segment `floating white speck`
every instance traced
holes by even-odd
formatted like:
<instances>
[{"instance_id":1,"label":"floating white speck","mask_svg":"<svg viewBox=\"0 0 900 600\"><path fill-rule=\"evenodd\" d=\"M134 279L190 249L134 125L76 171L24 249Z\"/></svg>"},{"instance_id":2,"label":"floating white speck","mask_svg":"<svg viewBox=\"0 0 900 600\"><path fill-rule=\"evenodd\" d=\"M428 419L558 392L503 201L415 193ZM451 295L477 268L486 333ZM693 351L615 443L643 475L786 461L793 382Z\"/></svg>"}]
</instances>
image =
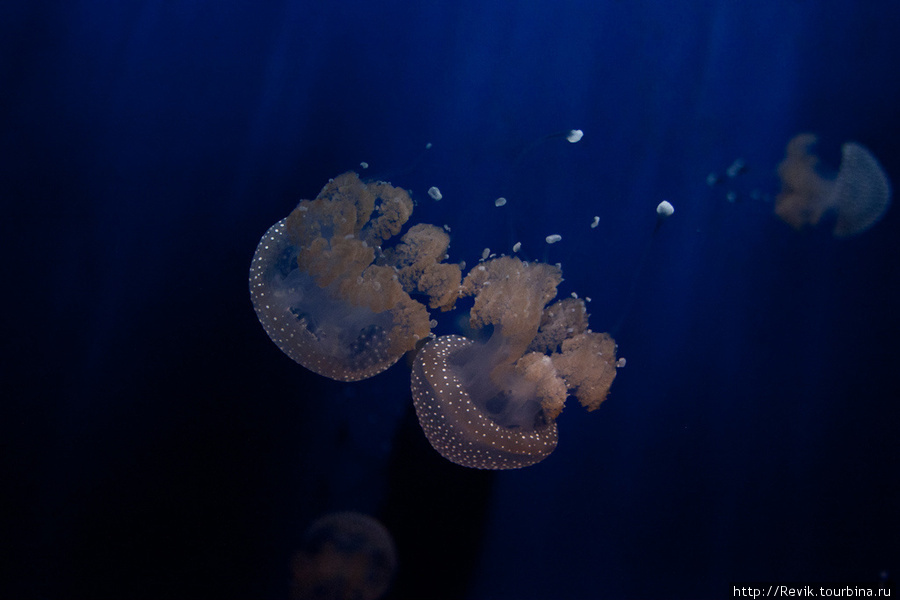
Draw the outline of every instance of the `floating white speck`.
<instances>
[{"instance_id":1,"label":"floating white speck","mask_svg":"<svg viewBox=\"0 0 900 600\"><path fill-rule=\"evenodd\" d=\"M431 142L427 142L425 146L426 150L428 150L432 148L432 144Z\"/></svg>"},{"instance_id":2,"label":"floating white speck","mask_svg":"<svg viewBox=\"0 0 900 600\"><path fill-rule=\"evenodd\" d=\"M664 219L670 217L674 212L674 208L672 204L664 200L657 207L656 211L658 216Z\"/></svg>"},{"instance_id":3,"label":"floating white speck","mask_svg":"<svg viewBox=\"0 0 900 600\"><path fill-rule=\"evenodd\" d=\"M719 176L714 172L712 172L707 175L706 180L707 185L710 187L714 187L719 180Z\"/></svg>"},{"instance_id":4,"label":"floating white speck","mask_svg":"<svg viewBox=\"0 0 900 600\"><path fill-rule=\"evenodd\" d=\"M364 161L360 163L361 168L366 169L370 166L369 165L367 162Z\"/></svg>"},{"instance_id":5,"label":"floating white speck","mask_svg":"<svg viewBox=\"0 0 900 600\"><path fill-rule=\"evenodd\" d=\"M623 357L618 359L616 363L616 367L621 368L625 366L626 364L626 359Z\"/></svg>"},{"instance_id":6,"label":"floating white speck","mask_svg":"<svg viewBox=\"0 0 900 600\"><path fill-rule=\"evenodd\" d=\"M578 297L577 293L576 292L572 292L571 295L572 298L577 299Z\"/></svg>"},{"instance_id":7,"label":"floating white speck","mask_svg":"<svg viewBox=\"0 0 900 600\"><path fill-rule=\"evenodd\" d=\"M565 138L571 143L576 143L582 139L583 135L583 131L579 129L580 130L570 130Z\"/></svg>"},{"instance_id":8,"label":"floating white speck","mask_svg":"<svg viewBox=\"0 0 900 600\"><path fill-rule=\"evenodd\" d=\"M561 235L555 234L551 235L550 235L545 238L546 243L551 244L553 244L558 242L562 239Z\"/></svg>"},{"instance_id":9,"label":"floating white speck","mask_svg":"<svg viewBox=\"0 0 900 600\"><path fill-rule=\"evenodd\" d=\"M592 302L591 297L585 297L585 302Z\"/></svg>"},{"instance_id":10,"label":"floating white speck","mask_svg":"<svg viewBox=\"0 0 900 600\"><path fill-rule=\"evenodd\" d=\"M444 230L448 232L452 231L451 230L450 226L446 224L444 224L443 227Z\"/></svg>"},{"instance_id":11,"label":"floating white speck","mask_svg":"<svg viewBox=\"0 0 900 600\"><path fill-rule=\"evenodd\" d=\"M442 195L440 191L437 187L433 186L429 188L427 193L431 197L436 201L442 200Z\"/></svg>"},{"instance_id":12,"label":"floating white speck","mask_svg":"<svg viewBox=\"0 0 900 600\"><path fill-rule=\"evenodd\" d=\"M729 191L726 195L726 200L731 203L733 203L737 200L737 196L736 192L732 191Z\"/></svg>"},{"instance_id":13,"label":"floating white speck","mask_svg":"<svg viewBox=\"0 0 900 600\"><path fill-rule=\"evenodd\" d=\"M521 248L521 242L516 242L518 243L515 243L512 249L514 253L517 253Z\"/></svg>"},{"instance_id":14,"label":"floating white speck","mask_svg":"<svg viewBox=\"0 0 900 600\"><path fill-rule=\"evenodd\" d=\"M598 226L599 222L599 216L594 216L593 220L590 226L591 228L595 228Z\"/></svg>"},{"instance_id":15,"label":"floating white speck","mask_svg":"<svg viewBox=\"0 0 900 600\"><path fill-rule=\"evenodd\" d=\"M490 248L485 248L482 253L482 260L486 260L489 257L490 253Z\"/></svg>"},{"instance_id":16,"label":"floating white speck","mask_svg":"<svg viewBox=\"0 0 900 600\"><path fill-rule=\"evenodd\" d=\"M495 200L495 205L496 207L500 207L505 205L507 201L504 197L500 197Z\"/></svg>"}]
</instances>

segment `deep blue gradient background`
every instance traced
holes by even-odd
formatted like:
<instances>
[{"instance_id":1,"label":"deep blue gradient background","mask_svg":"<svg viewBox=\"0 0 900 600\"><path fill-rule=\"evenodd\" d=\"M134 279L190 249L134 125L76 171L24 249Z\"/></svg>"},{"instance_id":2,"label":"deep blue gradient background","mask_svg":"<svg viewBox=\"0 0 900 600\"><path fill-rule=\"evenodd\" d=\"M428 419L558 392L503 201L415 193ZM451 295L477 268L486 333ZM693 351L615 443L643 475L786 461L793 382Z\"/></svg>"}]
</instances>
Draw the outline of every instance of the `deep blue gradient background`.
<instances>
[{"instance_id":1,"label":"deep blue gradient background","mask_svg":"<svg viewBox=\"0 0 900 600\"><path fill-rule=\"evenodd\" d=\"M285 598L289 580L288 561L310 521L329 510L357 509L379 516L397 537L401 563L390 598L722 598L734 580L874 580L899 570L900 387L896 369L900 298L897 209L857 239L838 242L821 232L798 234L770 214L776 166L791 135L813 130L833 152L847 138L870 147L895 183L900 182L900 10L890 1L496 2L98 1L6 2L0 8L0 184L4 295L2 360L5 493L2 596L21 598ZM525 470L489 474L455 467L431 451L414 418L404 363L364 383L342 384L314 376L289 360L267 339L249 304L246 273L259 236L297 203L363 160L371 164L364 176L387 178L420 201L412 220L452 227L451 259L475 262L485 246L502 253L521 240L525 257L564 264L563 294L590 296L593 328L614 331L626 363L604 407L592 415L571 405L560 419L560 445L546 461ZM705 177L741 157L750 169L737 180L710 189ZM552 138L522 154L536 139L571 128L585 130L580 144ZM654 234L655 205L670 199L677 213ZM434 184L445 197L437 204L424 193ZM564 240L549 248L542 239L553 232Z\"/></svg>"}]
</instances>

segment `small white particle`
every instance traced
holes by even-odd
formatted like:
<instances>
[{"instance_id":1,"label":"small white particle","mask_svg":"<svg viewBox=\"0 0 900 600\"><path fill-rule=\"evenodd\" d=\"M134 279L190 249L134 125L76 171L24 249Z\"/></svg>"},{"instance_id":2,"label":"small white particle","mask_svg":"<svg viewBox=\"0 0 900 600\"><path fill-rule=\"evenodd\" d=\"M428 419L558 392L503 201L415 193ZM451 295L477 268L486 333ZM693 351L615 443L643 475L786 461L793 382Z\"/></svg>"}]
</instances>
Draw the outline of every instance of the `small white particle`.
<instances>
[{"instance_id":1,"label":"small white particle","mask_svg":"<svg viewBox=\"0 0 900 600\"><path fill-rule=\"evenodd\" d=\"M436 201L442 200L442 195L440 191L437 187L433 186L428 189L428 195Z\"/></svg>"},{"instance_id":2,"label":"small white particle","mask_svg":"<svg viewBox=\"0 0 900 600\"><path fill-rule=\"evenodd\" d=\"M657 206L656 211L659 217L664 219L670 217L674 212L674 208L672 204L665 200Z\"/></svg>"},{"instance_id":3,"label":"small white particle","mask_svg":"<svg viewBox=\"0 0 900 600\"><path fill-rule=\"evenodd\" d=\"M571 143L576 143L582 139L583 135L583 131L579 129L571 130L567 133L566 139Z\"/></svg>"},{"instance_id":4,"label":"small white particle","mask_svg":"<svg viewBox=\"0 0 900 600\"><path fill-rule=\"evenodd\" d=\"M552 234L554 235L550 235L545 238L546 243L551 244L557 243L558 242L562 239L561 235L557 234Z\"/></svg>"},{"instance_id":5,"label":"small white particle","mask_svg":"<svg viewBox=\"0 0 900 600\"><path fill-rule=\"evenodd\" d=\"M496 207L500 207L505 205L507 201L504 197L500 197L495 200L495 205Z\"/></svg>"},{"instance_id":6,"label":"small white particle","mask_svg":"<svg viewBox=\"0 0 900 600\"><path fill-rule=\"evenodd\" d=\"M364 161L360 163L360 165L363 169L367 169L369 166L370 165L366 162Z\"/></svg>"},{"instance_id":7,"label":"small white particle","mask_svg":"<svg viewBox=\"0 0 900 600\"><path fill-rule=\"evenodd\" d=\"M594 216L593 220L590 226L591 228L595 228L598 226L599 222L599 216Z\"/></svg>"},{"instance_id":8,"label":"small white particle","mask_svg":"<svg viewBox=\"0 0 900 600\"><path fill-rule=\"evenodd\" d=\"M518 243L515 243L512 249L514 253L518 253L521 248L521 242L516 242Z\"/></svg>"}]
</instances>

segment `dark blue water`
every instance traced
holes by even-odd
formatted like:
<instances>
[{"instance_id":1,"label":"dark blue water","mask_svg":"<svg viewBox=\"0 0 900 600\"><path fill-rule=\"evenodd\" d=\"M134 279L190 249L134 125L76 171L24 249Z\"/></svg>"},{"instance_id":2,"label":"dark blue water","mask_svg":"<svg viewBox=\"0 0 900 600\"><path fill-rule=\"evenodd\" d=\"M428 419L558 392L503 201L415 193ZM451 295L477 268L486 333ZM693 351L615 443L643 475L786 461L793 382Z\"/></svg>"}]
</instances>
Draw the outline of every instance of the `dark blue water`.
<instances>
[{"instance_id":1,"label":"dark blue water","mask_svg":"<svg viewBox=\"0 0 900 600\"><path fill-rule=\"evenodd\" d=\"M900 385L897 378L900 290L897 211L859 237L837 242L824 231L796 232L772 215L777 166L791 135L812 130L834 146L852 138L872 150L894 182L900 181L900 10L889 1L501 2L111 2L7 2L0 10L0 185L3 262L3 462L13 507L4 514L4 598L286 598L291 554L311 520L330 510L355 509L378 516L396 536L400 566L390 598L722 598L735 580L875 580L899 572ZM574 404L561 416L559 448L542 463L520 471L485 473L450 465L428 446L412 412L406 364L355 385L324 380L290 361L269 341L253 313L247 290L248 264L261 234L334 175L370 163L364 174L410 189L419 203L412 220L451 226L451 259L476 262L485 246L502 253L521 241L523 256L564 265L563 295L590 296L593 329L613 331L626 362L601 410L588 414ZM748 172L710 188L705 179L744 158ZM655 232L655 206L667 198L676 213ZM573 128L586 132L578 144L542 137ZM438 204L426 196L430 185L444 193ZM564 239L550 248L543 240L551 233Z\"/></svg>"}]
</instances>

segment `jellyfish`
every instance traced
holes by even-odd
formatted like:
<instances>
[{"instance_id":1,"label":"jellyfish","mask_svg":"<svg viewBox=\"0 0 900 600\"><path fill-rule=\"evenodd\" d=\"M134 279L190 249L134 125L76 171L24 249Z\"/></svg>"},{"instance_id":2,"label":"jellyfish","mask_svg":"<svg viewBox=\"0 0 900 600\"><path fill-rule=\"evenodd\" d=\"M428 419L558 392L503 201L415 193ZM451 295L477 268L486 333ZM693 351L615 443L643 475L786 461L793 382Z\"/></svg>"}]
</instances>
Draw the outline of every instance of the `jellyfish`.
<instances>
[{"instance_id":1,"label":"jellyfish","mask_svg":"<svg viewBox=\"0 0 900 600\"><path fill-rule=\"evenodd\" d=\"M337 512L326 515L315 522L306 533L301 550L292 558L292 599L297 600L375 600L383 596L389 586L397 565L397 554L392 537L388 531L378 520L358 512Z\"/></svg>"},{"instance_id":2,"label":"jellyfish","mask_svg":"<svg viewBox=\"0 0 900 600\"><path fill-rule=\"evenodd\" d=\"M841 147L842 160L835 176L824 173L818 156L810 151L818 139L812 134L800 134L791 139L787 145L785 158L777 168L783 186L776 199L775 214L797 230L818 225L824 217L834 218L833 236L839 238L846 238L866 231L882 218L890 205L891 194L890 183L880 164L868 149L855 142L847 142Z\"/></svg>"},{"instance_id":3,"label":"jellyfish","mask_svg":"<svg viewBox=\"0 0 900 600\"><path fill-rule=\"evenodd\" d=\"M455 335L445 335L428 342L418 354L413 364L411 386L416 414L431 446L447 459L462 466L484 469L510 469L531 466L550 455L558 443L556 420L570 392L589 410L595 410L605 399L616 373L615 342L609 335L590 331L584 301L570 297L547 306L556 295L556 288L562 280L560 267L539 263L526 263L514 257L501 257L481 263L472 269L462 282L461 296L475 296L469 319L472 328L491 333L485 343Z\"/></svg>"},{"instance_id":4,"label":"jellyfish","mask_svg":"<svg viewBox=\"0 0 900 600\"><path fill-rule=\"evenodd\" d=\"M319 374L339 381L357 381L376 375L393 365L403 354L429 335L431 326L427 308L409 294L420 292L430 299L433 306L450 306L460 279L458 267L438 266L450 239L442 230L432 226L412 227L388 256L381 246L399 234L414 209L408 193L385 182L364 183L352 171L330 181L313 201L303 200L287 217L274 224L262 237L252 261L250 271L250 294L257 317L271 340L294 361Z\"/></svg>"}]
</instances>

